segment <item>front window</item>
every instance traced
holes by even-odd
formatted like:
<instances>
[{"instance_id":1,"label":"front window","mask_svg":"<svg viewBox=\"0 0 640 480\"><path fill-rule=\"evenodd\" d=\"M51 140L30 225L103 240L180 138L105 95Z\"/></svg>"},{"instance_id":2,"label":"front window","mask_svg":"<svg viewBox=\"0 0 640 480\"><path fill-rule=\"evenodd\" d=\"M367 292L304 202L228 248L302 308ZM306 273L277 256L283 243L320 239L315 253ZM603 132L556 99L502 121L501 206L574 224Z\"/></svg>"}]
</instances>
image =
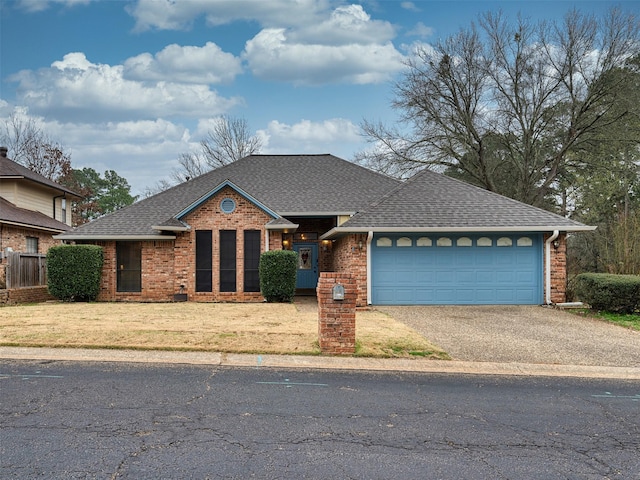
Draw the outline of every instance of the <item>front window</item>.
<instances>
[{"instance_id":1,"label":"front window","mask_svg":"<svg viewBox=\"0 0 640 480\"><path fill-rule=\"evenodd\" d=\"M39 241L38 237L26 237L26 253L38 253L39 245Z\"/></svg>"},{"instance_id":2,"label":"front window","mask_svg":"<svg viewBox=\"0 0 640 480\"><path fill-rule=\"evenodd\" d=\"M140 242L117 242L116 246L117 268L117 292L141 292L141 261L142 247Z\"/></svg>"}]
</instances>

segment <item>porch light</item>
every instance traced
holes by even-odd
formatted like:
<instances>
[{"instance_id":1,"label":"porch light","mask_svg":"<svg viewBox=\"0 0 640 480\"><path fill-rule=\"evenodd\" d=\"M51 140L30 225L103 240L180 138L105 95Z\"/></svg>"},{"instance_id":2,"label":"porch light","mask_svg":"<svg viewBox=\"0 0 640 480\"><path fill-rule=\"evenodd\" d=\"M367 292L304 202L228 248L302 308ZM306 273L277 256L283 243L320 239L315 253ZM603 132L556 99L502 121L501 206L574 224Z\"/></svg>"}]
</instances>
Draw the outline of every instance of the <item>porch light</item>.
<instances>
[{"instance_id":1,"label":"porch light","mask_svg":"<svg viewBox=\"0 0 640 480\"><path fill-rule=\"evenodd\" d=\"M554 240L552 244L553 244L554 249L556 249L556 251L559 247L560 243L558 240Z\"/></svg>"}]
</instances>

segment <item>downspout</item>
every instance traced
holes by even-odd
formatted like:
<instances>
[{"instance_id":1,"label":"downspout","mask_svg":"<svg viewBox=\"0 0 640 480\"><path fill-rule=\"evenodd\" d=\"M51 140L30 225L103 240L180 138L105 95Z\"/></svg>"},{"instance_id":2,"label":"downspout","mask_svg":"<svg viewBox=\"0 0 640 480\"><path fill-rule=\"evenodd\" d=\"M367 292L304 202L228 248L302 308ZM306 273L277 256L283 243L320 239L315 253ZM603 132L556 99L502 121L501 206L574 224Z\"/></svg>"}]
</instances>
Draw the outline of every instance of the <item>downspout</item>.
<instances>
[{"instance_id":1,"label":"downspout","mask_svg":"<svg viewBox=\"0 0 640 480\"><path fill-rule=\"evenodd\" d=\"M548 306L552 304L551 299L551 251L550 251L552 242L558 238L559 234L559 230L554 230L553 234L545 241L545 302Z\"/></svg>"},{"instance_id":2,"label":"downspout","mask_svg":"<svg viewBox=\"0 0 640 480\"><path fill-rule=\"evenodd\" d=\"M269 234L269 230L267 229L265 229L265 252L269 251L269 239L270 241Z\"/></svg>"},{"instance_id":3,"label":"downspout","mask_svg":"<svg viewBox=\"0 0 640 480\"><path fill-rule=\"evenodd\" d=\"M368 233L366 245L366 267L367 289L367 305L372 305L371 284L371 245L373 238L373 231L369 231Z\"/></svg>"}]
</instances>

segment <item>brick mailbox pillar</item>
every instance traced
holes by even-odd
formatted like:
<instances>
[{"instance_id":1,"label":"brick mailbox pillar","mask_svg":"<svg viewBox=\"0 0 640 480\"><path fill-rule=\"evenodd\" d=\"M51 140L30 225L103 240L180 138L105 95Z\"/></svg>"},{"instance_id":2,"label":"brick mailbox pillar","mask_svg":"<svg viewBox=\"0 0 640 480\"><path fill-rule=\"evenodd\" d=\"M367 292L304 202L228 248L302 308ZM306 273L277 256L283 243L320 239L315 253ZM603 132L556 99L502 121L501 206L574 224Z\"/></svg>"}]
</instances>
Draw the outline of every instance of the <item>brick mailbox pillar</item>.
<instances>
[{"instance_id":1,"label":"brick mailbox pillar","mask_svg":"<svg viewBox=\"0 0 640 480\"><path fill-rule=\"evenodd\" d=\"M318 311L319 323L318 321L319 344L322 353L344 355L355 353L355 325L357 290L356 282L350 274L321 272L317 288Z\"/></svg>"}]
</instances>

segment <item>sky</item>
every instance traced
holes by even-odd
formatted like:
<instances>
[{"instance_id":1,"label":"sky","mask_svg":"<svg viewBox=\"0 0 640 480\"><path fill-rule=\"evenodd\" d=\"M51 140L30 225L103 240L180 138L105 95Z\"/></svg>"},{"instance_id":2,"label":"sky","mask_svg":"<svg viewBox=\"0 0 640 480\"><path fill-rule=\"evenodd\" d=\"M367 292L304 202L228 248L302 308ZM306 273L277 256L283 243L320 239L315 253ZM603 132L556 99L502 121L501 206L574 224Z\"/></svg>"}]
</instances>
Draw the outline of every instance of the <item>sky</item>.
<instances>
[{"instance_id":1,"label":"sky","mask_svg":"<svg viewBox=\"0 0 640 480\"><path fill-rule=\"evenodd\" d=\"M604 1L547 0L543 1L374 0L357 2L323 0L0 0L0 122L13 114L28 117L70 154L73 168L91 167L101 173L111 169L129 181L133 195L139 195L162 180L169 180L181 154L195 151L213 123L224 115L246 120L252 134L260 136L265 154L330 153L348 160L368 146L359 129L363 119L395 124L399 114L391 107L394 83L402 77L405 62L416 44L435 44L474 22L484 13L501 11L513 20L519 14L535 22L542 20L559 21L572 7L599 16L615 5L640 15L640 0Z\"/></svg>"}]
</instances>

